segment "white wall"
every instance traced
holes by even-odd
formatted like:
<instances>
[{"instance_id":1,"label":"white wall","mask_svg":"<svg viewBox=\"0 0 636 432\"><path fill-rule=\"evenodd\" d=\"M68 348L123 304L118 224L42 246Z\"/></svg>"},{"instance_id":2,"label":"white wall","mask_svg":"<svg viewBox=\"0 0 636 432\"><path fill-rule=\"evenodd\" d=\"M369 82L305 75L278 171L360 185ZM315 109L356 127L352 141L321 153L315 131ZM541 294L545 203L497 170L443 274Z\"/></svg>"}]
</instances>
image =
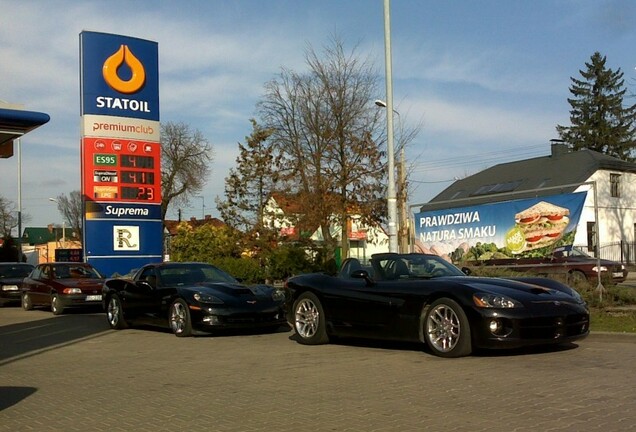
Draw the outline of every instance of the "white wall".
<instances>
[{"instance_id":1,"label":"white wall","mask_svg":"<svg viewBox=\"0 0 636 432\"><path fill-rule=\"evenodd\" d=\"M608 243L623 241L635 242L636 204L636 174L605 170L599 170L587 180L596 182L598 202L599 236L599 242L601 246ZM594 199L594 194L591 186L586 185L578 188L577 191L588 191L587 196L577 230L574 245L587 246L587 222L595 222ZM610 177L611 173L620 174L620 198L611 197L610 182Z\"/></svg>"}]
</instances>

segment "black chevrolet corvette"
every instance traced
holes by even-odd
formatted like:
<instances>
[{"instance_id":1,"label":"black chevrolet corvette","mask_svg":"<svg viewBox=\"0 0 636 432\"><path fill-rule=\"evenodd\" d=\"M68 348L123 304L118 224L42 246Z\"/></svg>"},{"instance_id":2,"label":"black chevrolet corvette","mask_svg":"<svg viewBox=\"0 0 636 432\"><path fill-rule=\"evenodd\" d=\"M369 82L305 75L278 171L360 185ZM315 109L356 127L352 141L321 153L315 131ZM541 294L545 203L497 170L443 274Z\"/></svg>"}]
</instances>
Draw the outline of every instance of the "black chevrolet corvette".
<instances>
[{"instance_id":1,"label":"black chevrolet corvette","mask_svg":"<svg viewBox=\"0 0 636 432\"><path fill-rule=\"evenodd\" d=\"M190 336L194 330L210 332L216 329L264 327L273 330L286 323L284 310L285 292L266 285L244 286L233 277L214 266L203 263L178 263L168 262L158 264L149 264L139 269L129 278L117 278L109 279L103 284L102 299L110 327L114 329L124 329L131 323L139 323L169 326L176 336Z\"/></svg>"},{"instance_id":2,"label":"black chevrolet corvette","mask_svg":"<svg viewBox=\"0 0 636 432\"><path fill-rule=\"evenodd\" d=\"M324 274L308 274L292 277L287 282L293 307L288 311L288 320L293 325L298 342L305 344L326 344L331 336L347 336L425 342L434 354L443 357L457 357L469 355L476 348L495 349L570 342L586 337L589 332L589 311L581 296L572 288L553 280L537 277L526 277L509 279L468 276L455 266L434 255L385 253L373 255L368 267L363 267L357 259L346 259L337 277Z\"/></svg>"}]
</instances>

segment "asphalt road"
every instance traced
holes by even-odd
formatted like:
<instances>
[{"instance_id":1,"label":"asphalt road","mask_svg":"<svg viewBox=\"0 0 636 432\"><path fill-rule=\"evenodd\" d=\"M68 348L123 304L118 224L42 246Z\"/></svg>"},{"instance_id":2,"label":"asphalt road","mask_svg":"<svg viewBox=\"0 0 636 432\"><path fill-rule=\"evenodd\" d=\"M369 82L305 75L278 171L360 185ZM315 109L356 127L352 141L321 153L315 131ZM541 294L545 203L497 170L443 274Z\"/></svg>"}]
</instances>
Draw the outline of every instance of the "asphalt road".
<instances>
[{"instance_id":1,"label":"asphalt road","mask_svg":"<svg viewBox=\"0 0 636 432\"><path fill-rule=\"evenodd\" d=\"M149 329L109 330L104 314L78 313L56 316L44 310L25 312L18 308L1 308L0 313L0 431L450 431L636 431L636 337L628 335L594 334L582 341L561 348L484 353L461 359L440 359L414 345L346 341L323 346L303 346L293 341L291 332L284 330L271 334L247 333L179 339L167 332Z\"/></svg>"}]
</instances>

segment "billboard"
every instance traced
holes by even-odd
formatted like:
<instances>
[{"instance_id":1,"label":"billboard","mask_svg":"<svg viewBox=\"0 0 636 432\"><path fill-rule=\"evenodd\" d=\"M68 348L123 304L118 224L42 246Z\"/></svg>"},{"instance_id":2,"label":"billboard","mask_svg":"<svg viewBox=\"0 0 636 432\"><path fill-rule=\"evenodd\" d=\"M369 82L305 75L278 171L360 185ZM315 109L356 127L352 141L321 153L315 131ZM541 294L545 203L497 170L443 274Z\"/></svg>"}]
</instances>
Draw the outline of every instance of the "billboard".
<instances>
[{"instance_id":1,"label":"billboard","mask_svg":"<svg viewBox=\"0 0 636 432\"><path fill-rule=\"evenodd\" d=\"M163 226L161 218L161 161L158 66L158 46L156 42L119 35L84 31L80 35L81 184L84 207L84 258L106 275L123 274L146 263L161 261L163 249Z\"/></svg>"},{"instance_id":2,"label":"billboard","mask_svg":"<svg viewBox=\"0 0 636 432\"><path fill-rule=\"evenodd\" d=\"M535 257L548 255L555 246L571 246L574 241L575 232L582 212L587 192L574 193L492 203L473 206L423 212L415 214L415 251L439 255L455 262L466 259L473 260L518 257Z\"/></svg>"}]
</instances>

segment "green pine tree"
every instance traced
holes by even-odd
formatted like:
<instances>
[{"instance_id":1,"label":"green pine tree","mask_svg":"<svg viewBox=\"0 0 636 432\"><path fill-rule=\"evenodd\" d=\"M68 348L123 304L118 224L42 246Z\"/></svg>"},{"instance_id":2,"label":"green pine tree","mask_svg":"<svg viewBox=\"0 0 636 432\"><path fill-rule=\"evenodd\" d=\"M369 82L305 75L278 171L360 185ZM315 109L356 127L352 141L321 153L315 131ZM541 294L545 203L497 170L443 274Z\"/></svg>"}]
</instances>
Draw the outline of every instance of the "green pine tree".
<instances>
[{"instance_id":1,"label":"green pine tree","mask_svg":"<svg viewBox=\"0 0 636 432\"><path fill-rule=\"evenodd\" d=\"M620 69L614 71L606 66L606 58L596 51L591 57L591 62L585 62L587 69L579 71L583 79L571 78L572 84L570 88L573 97L567 99L571 106L570 115L571 126L564 126L558 125L556 128L560 138L568 144L572 150L589 149L628 161L633 161L636 154L636 132L635 128L636 112L636 105L627 106L623 105L625 93L623 74Z\"/></svg>"}]
</instances>

